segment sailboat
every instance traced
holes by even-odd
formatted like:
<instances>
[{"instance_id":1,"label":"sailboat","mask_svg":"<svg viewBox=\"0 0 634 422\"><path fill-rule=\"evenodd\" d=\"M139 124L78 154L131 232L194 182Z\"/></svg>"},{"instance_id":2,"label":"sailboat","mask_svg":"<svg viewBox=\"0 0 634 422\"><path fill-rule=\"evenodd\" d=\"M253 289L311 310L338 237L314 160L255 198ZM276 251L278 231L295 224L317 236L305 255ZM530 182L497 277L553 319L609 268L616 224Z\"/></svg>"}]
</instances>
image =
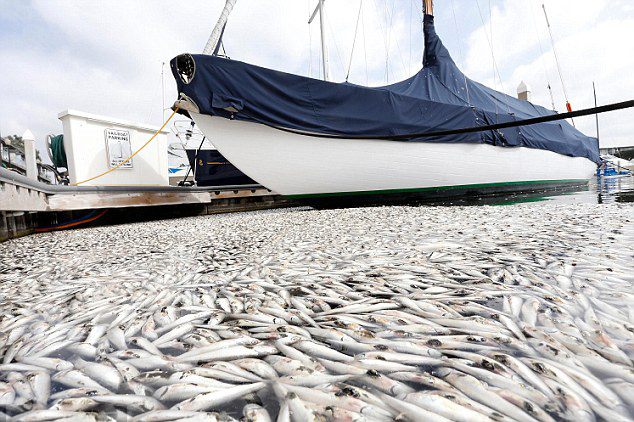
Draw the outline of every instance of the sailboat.
<instances>
[{"instance_id":1,"label":"sailboat","mask_svg":"<svg viewBox=\"0 0 634 422\"><path fill-rule=\"evenodd\" d=\"M496 91L466 77L458 68L436 32L432 0L423 0L425 49L422 69L409 79L382 87L367 87L346 83L338 83L290 74L205 54L182 54L173 59L171 65L180 97L175 106L188 115L226 158L247 175L269 189L291 198L342 201L372 200L408 196L443 196L529 190L554 186L586 184L600 162L598 141L583 134L564 120L491 130L491 125L553 115L553 111ZM323 0L319 0L318 6L323 24Z\"/></svg>"}]
</instances>

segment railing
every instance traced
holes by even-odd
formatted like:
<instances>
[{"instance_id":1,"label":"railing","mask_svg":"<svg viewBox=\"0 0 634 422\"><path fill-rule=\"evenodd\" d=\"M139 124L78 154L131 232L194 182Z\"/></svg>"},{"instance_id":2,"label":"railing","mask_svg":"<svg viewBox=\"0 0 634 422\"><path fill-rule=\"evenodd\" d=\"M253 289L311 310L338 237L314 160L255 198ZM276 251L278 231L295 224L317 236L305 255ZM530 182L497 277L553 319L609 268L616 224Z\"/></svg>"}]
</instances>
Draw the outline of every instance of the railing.
<instances>
[{"instance_id":1,"label":"railing","mask_svg":"<svg viewBox=\"0 0 634 422\"><path fill-rule=\"evenodd\" d=\"M1 167L16 171L22 175L26 175L26 162L24 153L19 149L13 146L0 141L0 165ZM54 174L39 163L37 163L38 173L38 179L45 183L52 184L55 180Z\"/></svg>"}]
</instances>

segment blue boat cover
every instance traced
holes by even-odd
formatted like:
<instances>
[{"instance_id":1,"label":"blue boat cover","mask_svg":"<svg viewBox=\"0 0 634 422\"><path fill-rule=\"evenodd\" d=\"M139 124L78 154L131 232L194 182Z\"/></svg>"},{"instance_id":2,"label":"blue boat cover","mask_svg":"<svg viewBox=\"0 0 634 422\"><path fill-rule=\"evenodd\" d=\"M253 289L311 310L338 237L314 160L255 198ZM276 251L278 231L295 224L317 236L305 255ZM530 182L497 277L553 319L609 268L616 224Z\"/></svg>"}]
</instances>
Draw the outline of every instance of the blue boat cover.
<instances>
[{"instance_id":1,"label":"blue boat cover","mask_svg":"<svg viewBox=\"0 0 634 422\"><path fill-rule=\"evenodd\" d=\"M196 68L193 79L186 83L179 77L175 59L170 63L179 90L196 103L201 113L234 118L303 131L344 136L379 136L402 135L468 128L552 115L553 111L493 90L467 78L458 68L435 31L433 16L426 15L424 19L425 51L422 69L415 75L403 81L383 87L366 87L348 83L335 83L276 71L233 60L205 55L192 55ZM416 142L483 143L504 147L526 147L548 150L568 156L581 157L600 163L598 141L583 134L567 122L562 120L533 125L454 135L408 139ZM231 108L238 113L228 112Z\"/></svg>"}]
</instances>

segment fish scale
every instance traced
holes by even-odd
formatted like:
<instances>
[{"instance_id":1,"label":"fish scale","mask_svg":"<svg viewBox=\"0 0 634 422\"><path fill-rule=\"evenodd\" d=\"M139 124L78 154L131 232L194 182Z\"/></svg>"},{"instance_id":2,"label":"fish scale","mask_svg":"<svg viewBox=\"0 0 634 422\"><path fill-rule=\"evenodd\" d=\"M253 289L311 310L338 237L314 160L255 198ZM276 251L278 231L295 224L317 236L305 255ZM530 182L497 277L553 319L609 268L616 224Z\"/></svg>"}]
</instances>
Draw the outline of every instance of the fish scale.
<instances>
[{"instance_id":1,"label":"fish scale","mask_svg":"<svg viewBox=\"0 0 634 422\"><path fill-rule=\"evenodd\" d=\"M634 231L627 229L632 205L579 205L554 207L391 207L316 211L306 209L233 214L182 219L177 226L168 220L24 237L0 245L0 412L18 420L30 418L89 418L96 413L129 420L208 418L284 420L295 412L319 420L346 418L389 420L426 415L433 419L558 420L577 415L579 419L632 420L634 406L627 392L634 391L634 330L633 259Z\"/></svg>"}]
</instances>

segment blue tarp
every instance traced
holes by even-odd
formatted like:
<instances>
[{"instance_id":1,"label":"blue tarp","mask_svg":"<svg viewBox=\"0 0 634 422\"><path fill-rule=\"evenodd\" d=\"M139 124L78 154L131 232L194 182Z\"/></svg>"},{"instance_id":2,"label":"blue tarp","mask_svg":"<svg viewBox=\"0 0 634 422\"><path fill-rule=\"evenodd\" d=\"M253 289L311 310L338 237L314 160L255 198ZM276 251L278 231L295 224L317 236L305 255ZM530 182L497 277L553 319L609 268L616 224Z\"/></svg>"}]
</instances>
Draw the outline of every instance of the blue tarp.
<instances>
[{"instance_id":1,"label":"blue tarp","mask_svg":"<svg viewBox=\"0 0 634 422\"><path fill-rule=\"evenodd\" d=\"M179 90L196 103L201 113L254 121L296 130L345 136L371 136L402 135L468 128L550 115L554 112L493 90L467 78L458 68L435 31L433 16L424 16L425 50L423 67L418 73L404 81L382 87L365 87L348 83L334 83L276 71L233 60L205 55L193 55L195 74L190 82L186 83L179 77L175 58L171 65ZM600 163L598 143L596 139L584 135L564 120L512 128L455 135L408 139L416 142L485 143L503 147L525 147L549 150L568 156L581 157ZM225 110L229 107L239 111L233 116Z\"/></svg>"}]
</instances>

